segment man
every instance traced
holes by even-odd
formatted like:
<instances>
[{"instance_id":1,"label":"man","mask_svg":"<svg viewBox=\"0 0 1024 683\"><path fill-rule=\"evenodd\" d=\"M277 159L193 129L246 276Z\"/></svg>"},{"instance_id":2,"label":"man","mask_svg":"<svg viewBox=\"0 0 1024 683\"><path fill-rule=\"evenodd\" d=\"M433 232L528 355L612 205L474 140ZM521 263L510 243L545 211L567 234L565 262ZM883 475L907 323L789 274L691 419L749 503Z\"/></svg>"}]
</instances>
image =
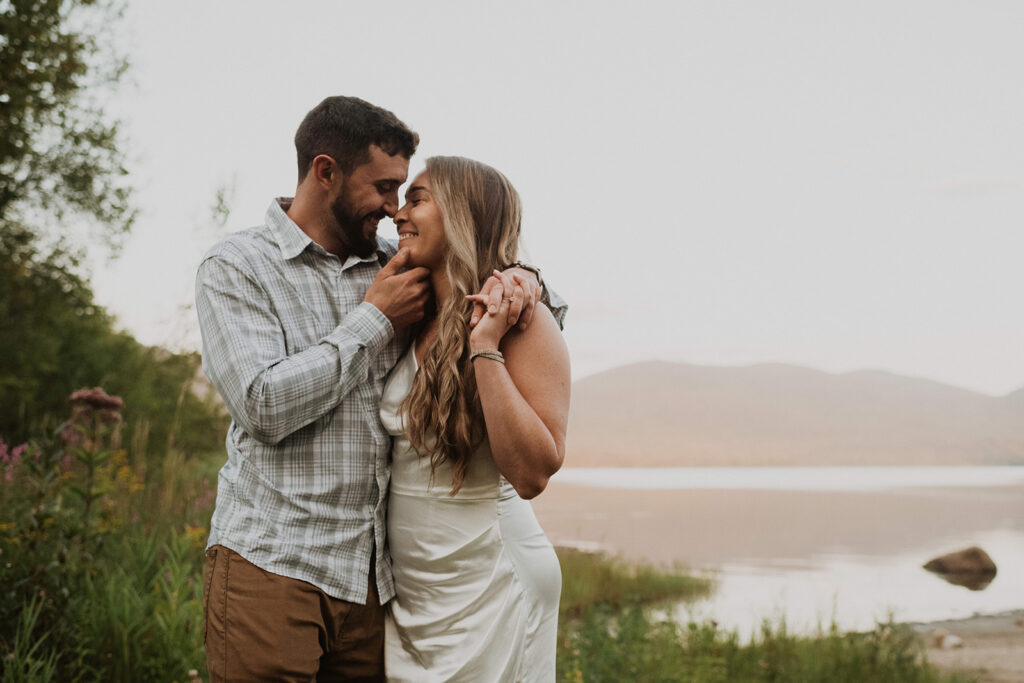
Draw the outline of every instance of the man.
<instances>
[{"instance_id":1,"label":"man","mask_svg":"<svg viewBox=\"0 0 1024 683\"><path fill-rule=\"evenodd\" d=\"M228 460L219 474L217 503L211 524L204 588L206 658L212 680L383 680L383 607L394 593L384 531L391 441L379 421L378 405L386 376L407 344L409 326L423 317L429 289L428 270L417 267L404 272L405 256L394 243L377 238L377 223L398 210L398 189L405 181L419 137L388 111L353 97L330 97L307 114L295 136L300 180L293 200L274 200L262 226L231 235L209 251L197 271L196 300L203 340L203 366L233 416L227 439ZM538 287L526 276L524 301L514 303L514 314L528 320ZM494 304L512 293L488 291Z\"/></svg>"}]
</instances>

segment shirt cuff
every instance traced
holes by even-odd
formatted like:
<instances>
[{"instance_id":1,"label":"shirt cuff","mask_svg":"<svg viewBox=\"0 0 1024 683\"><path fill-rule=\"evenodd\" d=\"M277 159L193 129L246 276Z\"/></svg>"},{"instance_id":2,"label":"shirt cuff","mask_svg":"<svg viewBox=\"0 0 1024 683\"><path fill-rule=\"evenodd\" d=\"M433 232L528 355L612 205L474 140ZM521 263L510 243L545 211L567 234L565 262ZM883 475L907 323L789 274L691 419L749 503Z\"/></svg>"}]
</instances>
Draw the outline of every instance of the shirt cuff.
<instances>
[{"instance_id":1,"label":"shirt cuff","mask_svg":"<svg viewBox=\"0 0 1024 683\"><path fill-rule=\"evenodd\" d=\"M369 302L364 302L347 314L339 326L320 341L339 345L346 339L354 338L364 347L374 352L378 351L382 346L394 336L394 329L390 321L382 312Z\"/></svg>"}]
</instances>

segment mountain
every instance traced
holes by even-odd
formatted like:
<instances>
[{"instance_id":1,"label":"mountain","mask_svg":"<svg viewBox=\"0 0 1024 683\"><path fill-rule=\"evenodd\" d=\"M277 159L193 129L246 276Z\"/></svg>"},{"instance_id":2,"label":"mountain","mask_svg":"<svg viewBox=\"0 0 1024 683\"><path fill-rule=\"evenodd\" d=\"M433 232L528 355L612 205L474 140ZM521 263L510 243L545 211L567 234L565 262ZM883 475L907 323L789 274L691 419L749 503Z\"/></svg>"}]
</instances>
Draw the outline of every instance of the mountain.
<instances>
[{"instance_id":1,"label":"mountain","mask_svg":"<svg viewBox=\"0 0 1024 683\"><path fill-rule=\"evenodd\" d=\"M878 371L863 371L835 374L790 365L766 364L743 367L718 367L648 361L617 368L574 382L570 414L566 466L938 465L1024 465L1024 389L1003 397L993 397L940 383Z\"/></svg>"}]
</instances>

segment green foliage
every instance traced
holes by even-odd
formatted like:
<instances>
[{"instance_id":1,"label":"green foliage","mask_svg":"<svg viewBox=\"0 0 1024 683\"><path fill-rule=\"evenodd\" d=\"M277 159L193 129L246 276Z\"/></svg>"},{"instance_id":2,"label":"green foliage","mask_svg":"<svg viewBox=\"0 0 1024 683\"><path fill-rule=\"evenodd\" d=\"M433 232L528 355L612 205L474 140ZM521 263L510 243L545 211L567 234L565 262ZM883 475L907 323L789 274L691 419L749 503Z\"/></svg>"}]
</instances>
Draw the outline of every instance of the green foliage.
<instances>
[{"instance_id":1,"label":"green foliage","mask_svg":"<svg viewBox=\"0 0 1024 683\"><path fill-rule=\"evenodd\" d=\"M164 448L175 433L187 435L173 444L192 453L218 446L226 427L212 395L203 399L191 390L200 366L198 354L169 354L140 345L133 337L117 330L111 317L96 303L86 279L81 275L80 250L88 241L73 228L84 221L99 229L98 237L112 248L128 232L134 217L122 159L126 148L118 134L118 122L108 120L99 98L113 92L126 69L127 61L113 50L110 34L121 14L120 0L18 0L0 3L0 179L0 318L6 327L0 337L0 436L16 442L62 420L67 412L66 397L75 389L98 385L126 400L126 436L147 452Z\"/></svg>"},{"instance_id":2,"label":"green foliage","mask_svg":"<svg viewBox=\"0 0 1024 683\"><path fill-rule=\"evenodd\" d=\"M648 603L667 599L688 600L708 595L713 590L714 582L707 577L693 576L684 570L662 571L648 565L629 565L618 559L567 548L558 548L558 554L563 576L560 617L563 622L569 617L578 617L587 608L600 604L616 608L632 603Z\"/></svg>"},{"instance_id":3,"label":"green foliage","mask_svg":"<svg viewBox=\"0 0 1024 683\"><path fill-rule=\"evenodd\" d=\"M671 619L653 618L646 606L668 599L691 600L707 594L714 586L710 579L688 575L685 571L662 572L648 566L631 567L620 560L567 549L558 550L563 574L559 630L558 679L564 681L684 681L692 683L713 683L739 681L785 683L928 683L966 681L963 677L943 675L925 663L920 639L909 627L884 623L868 634L841 634L835 625L814 637L801 637L788 634L784 623L763 623L760 634L749 643L741 642L736 633L720 630L714 622L682 624Z\"/></svg>"},{"instance_id":4,"label":"green foliage","mask_svg":"<svg viewBox=\"0 0 1024 683\"><path fill-rule=\"evenodd\" d=\"M42 601L33 597L23 609L18 619L11 649L4 663L0 682L5 683L51 681L56 680L57 672L57 653L47 633L38 633L37 624L42 608Z\"/></svg>"},{"instance_id":5,"label":"green foliage","mask_svg":"<svg viewBox=\"0 0 1024 683\"><path fill-rule=\"evenodd\" d=\"M36 237L26 229L14 228L0 241L0 319L4 320L8 332L0 336L0 435L17 442L64 418L68 412L67 397L74 390L88 386L100 386L125 400L126 441L136 440L140 450L150 452L163 450L173 438L173 445L189 453L211 450L221 445L227 424L214 394L198 392L199 354L174 354L139 344L131 335L116 330L112 318L95 302L89 284L75 273L76 260L66 252L41 253Z\"/></svg>"},{"instance_id":6,"label":"green foliage","mask_svg":"<svg viewBox=\"0 0 1024 683\"><path fill-rule=\"evenodd\" d=\"M5 680L157 681L186 679L188 670L201 668L203 546L207 532L196 523L208 520L212 505L210 467L175 450L147 469L145 457L140 464L130 465L124 451L110 448L112 422L91 421L80 435L66 429L30 445L12 449L0 441L0 509L5 517L0 529L0 658L13 663L4 667Z\"/></svg>"},{"instance_id":7,"label":"green foliage","mask_svg":"<svg viewBox=\"0 0 1024 683\"><path fill-rule=\"evenodd\" d=\"M618 612L606 606L588 610L583 619L571 630L558 659L558 679L566 681L683 681L695 683L722 683L734 681L784 683L929 683L967 681L961 676L942 674L924 662L919 638L908 627L883 623L867 634L840 634L835 626L815 637L799 637L788 634L784 625L764 624L761 633L751 643L741 643L735 633L722 631L712 623L682 625L677 622L651 619L640 605L632 605Z\"/></svg>"},{"instance_id":8,"label":"green foliage","mask_svg":"<svg viewBox=\"0 0 1024 683\"><path fill-rule=\"evenodd\" d=\"M14 0L0 4L0 123L0 235L7 239L8 232L18 226L30 226L34 233L65 236L70 220L92 220L109 246L115 246L130 228L134 218L123 160L125 152L117 121L104 114L102 96L111 93L127 69L127 61L111 48L111 29L121 14L120 4L95 0Z\"/></svg>"}]
</instances>

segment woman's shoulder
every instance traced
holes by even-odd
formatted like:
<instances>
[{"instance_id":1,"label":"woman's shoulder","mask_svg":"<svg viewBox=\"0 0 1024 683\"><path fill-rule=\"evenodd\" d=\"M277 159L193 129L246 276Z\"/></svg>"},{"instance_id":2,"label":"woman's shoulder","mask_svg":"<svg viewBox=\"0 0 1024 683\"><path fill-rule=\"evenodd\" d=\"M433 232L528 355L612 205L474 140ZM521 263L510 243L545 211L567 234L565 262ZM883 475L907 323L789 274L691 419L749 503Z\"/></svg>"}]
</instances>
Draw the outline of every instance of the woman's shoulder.
<instances>
[{"instance_id":1,"label":"woman's shoulder","mask_svg":"<svg viewBox=\"0 0 1024 683\"><path fill-rule=\"evenodd\" d=\"M550 310L545 305L538 305L529 326L524 330L517 327L510 330L502 341L501 349L507 360L520 362L534 356L549 358L556 356L565 355L567 361L567 349L560 329Z\"/></svg>"}]
</instances>

